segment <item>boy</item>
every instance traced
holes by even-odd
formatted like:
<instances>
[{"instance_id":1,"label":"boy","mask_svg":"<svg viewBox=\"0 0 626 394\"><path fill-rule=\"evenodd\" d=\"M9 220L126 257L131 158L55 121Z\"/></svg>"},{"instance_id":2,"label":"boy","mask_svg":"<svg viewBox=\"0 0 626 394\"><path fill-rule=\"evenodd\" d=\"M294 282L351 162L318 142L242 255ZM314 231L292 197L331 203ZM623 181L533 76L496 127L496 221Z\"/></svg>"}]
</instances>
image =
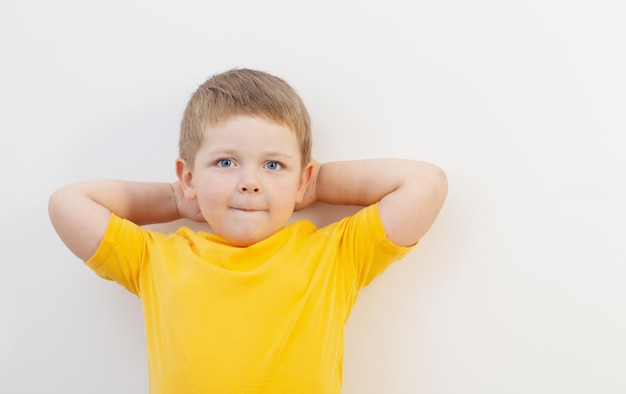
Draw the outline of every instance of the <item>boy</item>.
<instances>
[{"instance_id":1,"label":"boy","mask_svg":"<svg viewBox=\"0 0 626 394\"><path fill-rule=\"evenodd\" d=\"M447 192L446 176L434 165L409 160L383 159L320 164L311 159L311 130L306 108L294 90L280 78L254 70L238 69L215 75L198 88L188 103L181 126L180 155L176 162L177 181L171 184L105 180L79 183L61 188L50 197L49 210L54 227L67 247L103 278L114 280L141 298L144 312L151 393L341 393L344 325L360 290L394 261L404 256L429 228L441 208ZM294 210L302 209L316 202L365 206L357 214L320 229L303 220L287 225ZM170 235L141 228L146 224L172 221L181 218L208 222L213 233L195 232L185 227Z\"/></svg>"}]
</instances>

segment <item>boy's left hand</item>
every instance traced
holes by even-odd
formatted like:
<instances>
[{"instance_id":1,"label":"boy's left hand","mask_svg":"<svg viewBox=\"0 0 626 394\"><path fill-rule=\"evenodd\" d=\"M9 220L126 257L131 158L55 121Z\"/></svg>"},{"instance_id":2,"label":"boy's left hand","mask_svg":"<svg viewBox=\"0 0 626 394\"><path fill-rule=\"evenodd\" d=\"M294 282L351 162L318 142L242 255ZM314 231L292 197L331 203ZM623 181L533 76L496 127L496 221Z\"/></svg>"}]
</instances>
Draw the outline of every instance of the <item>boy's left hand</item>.
<instances>
[{"instance_id":1,"label":"boy's left hand","mask_svg":"<svg viewBox=\"0 0 626 394\"><path fill-rule=\"evenodd\" d=\"M317 198L317 193L316 189L318 176L320 169L321 163L313 160L311 163L313 165L311 170L312 172L311 178L307 185L303 196L302 201L296 203L293 211L298 211L304 209L318 201ZM309 171L306 168L305 171Z\"/></svg>"}]
</instances>

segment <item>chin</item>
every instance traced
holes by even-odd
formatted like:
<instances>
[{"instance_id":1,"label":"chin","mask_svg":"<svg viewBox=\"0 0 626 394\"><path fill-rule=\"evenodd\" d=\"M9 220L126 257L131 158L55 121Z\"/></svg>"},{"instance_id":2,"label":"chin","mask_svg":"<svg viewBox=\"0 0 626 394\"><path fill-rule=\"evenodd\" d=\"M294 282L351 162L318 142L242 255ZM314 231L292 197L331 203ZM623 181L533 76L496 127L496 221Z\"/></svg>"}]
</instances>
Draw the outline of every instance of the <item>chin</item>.
<instances>
[{"instance_id":1,"label":"chin","mask_svg":"<svg viewBox=\"0 0 626 394\"><path fill-rule=\"evenodd\" d=\"M229 239L229 241L233 246L240 247L248 247L253 245L259 241L235 240Z\"/></svg>"}]
</instances>

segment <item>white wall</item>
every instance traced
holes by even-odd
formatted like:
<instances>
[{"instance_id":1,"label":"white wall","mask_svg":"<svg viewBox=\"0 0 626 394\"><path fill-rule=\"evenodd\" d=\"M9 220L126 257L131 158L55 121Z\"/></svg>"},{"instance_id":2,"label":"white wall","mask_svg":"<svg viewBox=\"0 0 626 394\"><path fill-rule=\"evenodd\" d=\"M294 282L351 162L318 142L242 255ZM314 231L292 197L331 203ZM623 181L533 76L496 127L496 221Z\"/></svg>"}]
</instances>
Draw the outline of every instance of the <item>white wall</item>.
<instances>
[{"instance_id":1,"label":"white wall","mask_svg":"<svg viewBox=\"0 0 626 394\"><path fill-rule=\"evenodd\" d=\"M450 195L437 223L416 250L364 290L347 327L344 393L510 394L515 393L626 393L626 251L626 143L626 3L620 0L440 1L219 1L3 1L0 5L0 158L3 170L1 210L2 274L0 278L0 393L141 393L147 391L143 326L139 301L117 285L99 279L66 250L54 233L47 216L47 197L59 185L100 177L173 181L179 119L190 93L211 74L238 66L259 68L284 77L303 95L314 120L315 156L322 161L385 156L407 157L435 162L448 171ZM314 209L308 216L319 221L326 213Z\"/></svg>"}]
</instances>

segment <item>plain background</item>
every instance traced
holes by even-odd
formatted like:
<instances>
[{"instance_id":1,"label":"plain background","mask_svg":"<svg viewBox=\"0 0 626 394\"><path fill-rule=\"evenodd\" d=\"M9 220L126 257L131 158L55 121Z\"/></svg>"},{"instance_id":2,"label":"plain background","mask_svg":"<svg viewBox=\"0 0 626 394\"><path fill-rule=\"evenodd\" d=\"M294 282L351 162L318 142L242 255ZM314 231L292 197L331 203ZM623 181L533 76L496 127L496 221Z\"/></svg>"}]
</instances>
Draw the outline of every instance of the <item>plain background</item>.
<instances>
[{"instance_id":1,"label":"plain background","mask_svg":"<svg viewBox=\"0 0 626 394\"><path fill-rule=\"evenodd\" d=\"M48 221L46 200L52 191L65 184L91 178L173 181L180 116L190 95L207 77L234 67L257 68L283 77L302 95L314 119L315 157L320 161L383 157L403 157L435 162L448 172L450 193L440 217L417 249L363 291L347 326L344 393L512 394L517 393L626 393L626 143L626 3L620 0L440 1L162 1L3 1L0 5L0 158L2 166L0 313L0 393L145 393L148 387L140 301L120 287L97 277L62 245ZM345 209L316 208L302 214L319 223L345 213Z\"/></svg>"}]
</instances>

